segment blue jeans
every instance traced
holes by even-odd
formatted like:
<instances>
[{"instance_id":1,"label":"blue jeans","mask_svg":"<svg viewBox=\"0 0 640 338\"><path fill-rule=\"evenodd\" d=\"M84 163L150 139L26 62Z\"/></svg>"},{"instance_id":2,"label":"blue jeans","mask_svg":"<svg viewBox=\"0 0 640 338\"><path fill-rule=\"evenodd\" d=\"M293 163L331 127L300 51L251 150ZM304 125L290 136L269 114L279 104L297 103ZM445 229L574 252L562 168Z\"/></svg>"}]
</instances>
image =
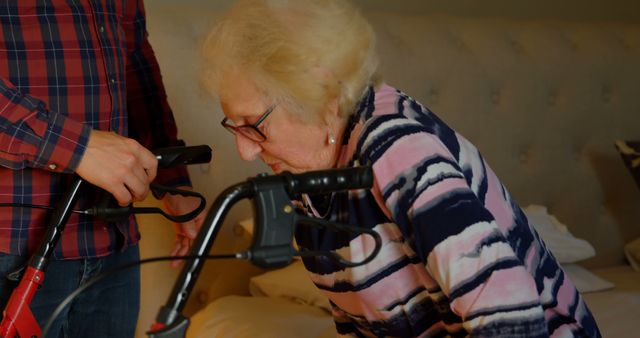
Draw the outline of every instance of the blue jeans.
<instances>
[{"instance_id":1,"label":"blue jeans","mask_svg":"<svg viewBox=\"0 0 640 338\"><path fill-rule=\"evenodd\" d=\"M140 268L135 267L112 275L91 286L73 300L61 315L57 318L45 338L108 337L126 338L134 337L140 304ZM139 246L131 246L123 252L118 252L105 257L73 260L52 260L48 266L42 286L36 293L31 303L32 312L42 328L58 305L72 292L93 277L103 272L125 264L139 260ZM4 276L25 262L28 258L0 253L0 305L4 308L16 283L8 281Z\"/></svg>"}]
</instances>

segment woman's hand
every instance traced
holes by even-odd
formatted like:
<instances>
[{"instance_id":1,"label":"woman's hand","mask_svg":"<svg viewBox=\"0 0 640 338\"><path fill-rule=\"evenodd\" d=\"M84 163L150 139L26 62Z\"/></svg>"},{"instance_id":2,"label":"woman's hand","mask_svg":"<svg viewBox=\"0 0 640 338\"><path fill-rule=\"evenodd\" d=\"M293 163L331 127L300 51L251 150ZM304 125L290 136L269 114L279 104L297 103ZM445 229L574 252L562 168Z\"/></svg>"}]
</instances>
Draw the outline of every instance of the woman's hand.
<instances>
[{"instance_id":1,"label":"woman's hand","mask_svg":"<svg viewBox=\"0 0 640 338\"><path fill-rule=\"evenodd\" d=\"M183 256L188 254L205 218L205 214L203 210L200 214L190 221L178 224L177 222L174 225L176 233L176 245L174 249L171 253L172 256ZM163 201L168 212L173 215L181 215L186 214L196 209L200 204L200 200L196 197L190 196L172 195L167 193L164 197ZM180 265L182 261L180 260L176 260L172 262L172 266L176 267ZM183 190L192 190L191 187L182 186L177 188Z\"/></svg>"}]
</instances>

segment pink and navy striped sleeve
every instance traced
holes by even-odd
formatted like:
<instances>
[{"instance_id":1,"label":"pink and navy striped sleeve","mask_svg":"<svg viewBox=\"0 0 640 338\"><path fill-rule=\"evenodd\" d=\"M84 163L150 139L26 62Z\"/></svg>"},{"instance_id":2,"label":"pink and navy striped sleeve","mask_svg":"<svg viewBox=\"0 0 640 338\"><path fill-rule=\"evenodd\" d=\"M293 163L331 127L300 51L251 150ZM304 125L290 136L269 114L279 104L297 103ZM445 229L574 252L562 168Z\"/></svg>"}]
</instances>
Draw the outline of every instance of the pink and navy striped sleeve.
<instances>
[{"instance_id":1,"label":"pink and navy striped sleeve","mask_svg":"<svg viewBox=\"0 0 640 338\"><path fill-rule=\"evenodd\" d=\"M374 167L375 187L367 192L350 193L331 206L333 220L374 229L383 237L383 247L377 258L363 267L342 268L323 258L304 259L314 283L331 299L338 334L345 336L438 337L443 336L504 337L599 337L597 326L580 295L527 221L520 209L475 147L415 100L389 86L383 85L378 89L369 91L348 128L340 159L341 166L369 163ZM332 250L356 262L371 251L372 240L366 236L345 237L316 231L298 234L298 243L305 248Z\"/></svg>"}]
</instances>

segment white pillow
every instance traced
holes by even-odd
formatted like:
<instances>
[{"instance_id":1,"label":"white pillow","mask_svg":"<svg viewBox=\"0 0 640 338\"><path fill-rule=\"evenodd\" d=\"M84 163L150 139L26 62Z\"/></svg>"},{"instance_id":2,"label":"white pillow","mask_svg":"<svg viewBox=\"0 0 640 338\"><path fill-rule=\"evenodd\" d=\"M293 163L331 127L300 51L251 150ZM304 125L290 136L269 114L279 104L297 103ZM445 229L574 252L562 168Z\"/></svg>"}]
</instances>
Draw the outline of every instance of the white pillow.
<instances>
[{"instance_id":1,"label":"white pillow","mask_svg":"<svg viewBox=\"0 0 640 338\"><path fill-rule=\"evenodd\" d=\"M547 247L553 254L560 263L572 263L595 256L595 250L592 245L585 240L574 237L568 230L566 226L559 221L554 216L549 214L546 207L539 205L530 205L523 209L531 226L533 226L544 242Z\"/></svg>"},{"instance_id":2,"label":"white pillow","mask_svg":"<svg viewBox=\"0 0 640 338\"><path fill-rule=\"evenodd\" d=\"M297 260L286 267L280 269L274 270L252 277L249 283L249 291L252 296L262 296L287 299L297 303L305 304L321 308L331 313L331 307L327 298L315 285L311 280L301 260Z\"/></svg>"},{"instance_id":3,"label":"white pillow","mask_svg":"<svg viewBox=\"0 0 640 338\"><path fill-rule=\"evenodd\" d=\"M562 268L565 273L574 284L580 293L585 293L605 290L613 288L616 285L594 274L577 264L562 264Z\"/></svg>"}]
</instances>

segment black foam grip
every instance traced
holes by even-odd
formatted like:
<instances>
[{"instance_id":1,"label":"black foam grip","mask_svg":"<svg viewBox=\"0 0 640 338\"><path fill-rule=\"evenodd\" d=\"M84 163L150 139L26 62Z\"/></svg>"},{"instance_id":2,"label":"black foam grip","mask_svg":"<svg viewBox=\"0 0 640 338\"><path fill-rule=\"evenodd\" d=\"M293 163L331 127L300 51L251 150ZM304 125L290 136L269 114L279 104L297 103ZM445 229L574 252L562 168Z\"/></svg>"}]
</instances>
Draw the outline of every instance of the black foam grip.
<instances>
[{"instance_id":1,"label":"black foam grip","mask_svg":"<svg viewBox=\"0 0 640 338\"><path fill-rule=\"evenodd\" d=\"M317 194L336 191L371 188L373 181L373 173L370 166L361 166L363 167L343 168L306 172L300 174L282 173L286 176L287 184L287 190L289 194L297 194L302 193Z\"/></svg>"},{"instance_id":2,"label":"black foam grip","mask_svg":"<svg viewBox=\"0 0 640 338\"><path fill-rule=\"evenodd\" d=\"M161 148L154 150L153 152L158 159L158 168L167 168L179 165L210 163L212 156L212 149L207 145L199 145L197 146L190 146L186 147L184 146Z\"/></svg>"}]
</instances>

